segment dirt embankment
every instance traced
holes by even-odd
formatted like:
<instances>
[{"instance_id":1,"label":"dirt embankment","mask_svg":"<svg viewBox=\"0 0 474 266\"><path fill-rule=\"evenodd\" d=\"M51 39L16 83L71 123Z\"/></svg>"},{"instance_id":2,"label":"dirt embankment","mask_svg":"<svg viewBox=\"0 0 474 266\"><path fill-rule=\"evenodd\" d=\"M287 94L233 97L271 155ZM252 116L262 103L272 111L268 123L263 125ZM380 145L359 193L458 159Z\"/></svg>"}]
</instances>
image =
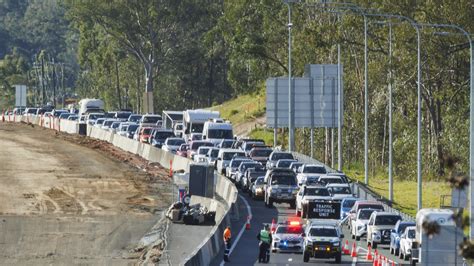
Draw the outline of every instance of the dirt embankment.
<instances>
[{"instance_id":1,"label":"dirt embankment","mask_svg":"<svg viewBox=\"0 0 474 266\"><path fill-rule=\"evenodd\" d=\"M138 242L156 223L160 217L161 211L168 206L171 200L171 185L167 171L157 164L151 164L139 157L120 150L108 143L79 136L60 133L38 127L8 123L0 123L0 265L33 264L37 265L52 264L133 264L143 254L134 251Z\"/></svg>"}]
</instances>

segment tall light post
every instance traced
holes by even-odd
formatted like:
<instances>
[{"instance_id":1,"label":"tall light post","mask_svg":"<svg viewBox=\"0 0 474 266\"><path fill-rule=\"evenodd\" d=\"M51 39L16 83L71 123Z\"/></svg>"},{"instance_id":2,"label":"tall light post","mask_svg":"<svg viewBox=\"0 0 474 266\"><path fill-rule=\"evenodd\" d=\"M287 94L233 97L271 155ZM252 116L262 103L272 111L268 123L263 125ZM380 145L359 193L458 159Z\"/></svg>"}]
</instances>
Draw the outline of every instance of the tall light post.
<instances>
[{"instance_id":1,"label":"tall light post","mask_svg":"<svg viewBox=\"0 0 474 266\"><path fill-rule=\"evenodd\" d=\"M417 23L422 27L445 28L453 29L461 32L467 39L469 43L470 55L470 105L469 128L469 162L470 190L469 194L470 210L470 225L469 236L472 241L474 238L474 203L473 205L474 197L474 85L473 81L474 75L474 58L473 43L471 35L465 30L463 28L456 25L446 24L439 24L421 23Z\"/></svg>"},{"instance_id":2,"label":"tall light post","mask_svg":"<svg viewBox=\"0 0 474 266\"><path fill-rule=\"evenodd\" d=\"M292 42L292 38L291 34L293 25L291 21L291 3L300 2L295 0L285 0L284 2L288 8L288 25L287 23L288 29L288 83L289 105L289 111L288 116L289 122L288 126L289 132L289 142L288 149L290 152L294 150L294 110L293 112L294 95L292 83L292 64L291 60Z\"/></svg>"}]
</instances>

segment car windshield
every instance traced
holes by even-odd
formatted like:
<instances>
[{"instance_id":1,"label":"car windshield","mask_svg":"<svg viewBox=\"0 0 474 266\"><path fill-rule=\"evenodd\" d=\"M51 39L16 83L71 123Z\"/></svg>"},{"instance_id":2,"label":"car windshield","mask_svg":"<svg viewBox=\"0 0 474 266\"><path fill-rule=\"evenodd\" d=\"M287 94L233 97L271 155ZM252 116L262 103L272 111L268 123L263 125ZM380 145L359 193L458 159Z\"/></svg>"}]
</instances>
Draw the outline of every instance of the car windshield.
<instances>
[{"instance_id":1,"label":"car windshield","mask_svg":"<svg viewBox=\"0 0 474 266\"><path fill-rule=\"evenodd\" d=\"M123 125L120 130L120 131L124 132L128 130L128 126L130 125Z\"/></svg>"},{"instance_id":2,"label":"car windshield","mask_svg":"<svg viewBox=\"0 0 474 266\"><path fill-rule=\"evenodd\" d=\"M401 219L400 216L388 215L377 215L375 219L375 225L394 225Z\"/></svg>"},{"instance_id":3,"label":"car windshield","mask_svg":"<svg viewBox=\"0 0 474 266\"><path fill-rule=\"evenodd\" d=\"M370 209L368 208L372 209L379 210L384 210L383 206L378 204L363 204L359 206L359 209Z\"/></svg>"},{"instance_id":4,"label":"car windshield","mask_svg":"<svg viewBox=\"0 0 474 266\"><path fill-rule=\"evenodd\" d=\"M179 148L180 151L185 151L189 149L189 145L187 144L182 144Z\"/></svg>"},{"instance_id":5,"label":"car windshield","mask_svg":"<svg viewBox=\"0 0 474 266\"><path fill-rule=\"evenodd\" d=\"M199 150L198 154L203 155L207 154L207 152L208 152L210 148L206 147L201 147Z\"/></svg>"},{"instance_id":6,"label":"car windshield","mask_svg":"<svg viewBox=\"0 0 474 266\"><path fill-rule=\"evenodd\" d=\"M276 231L276 234L298 234L298 235L303 233L303 229L302 226L279 226Z\"/></svg>"},{"instance_id":7,"label":"car windshield","mask_svg":"<svg viewBox=\"0 0 474 266\"><path fill-rule=\"evenodd\" d=\"M120 123L116 122L114 122L111 126L111 128L115 129L119 127L120 125Z\"/></svg>"},{"instance_id":8,"label":"car windshield","mask_svg":"<svg viewBox=\"0 0 474 266\"><path fill-rule=\"evenodd\" d=\"M242 172L249 168L252 168L260 165L259 163L251 162L249 163L242 163L240 167L242 171Z\"/></svg>"},{"instance_id":9,"label":"car windshield","mask_svg":"<svg viewBox=\"0 0 474 266\"><path fill-rule=\"evenodd\" d=\"M324 188L306 188L305 191L305 195L312 196L330 196L328 189Z\"/></svg>"},{"instance_id":10,"label":"car windshield","mask_svg":"<svg viewBox=\"0 0 474 266\"><path fill-rule=\"evenodd\" d=\"M154 139L157 139L164 140L170 137L175 137L173 132L164 132L156 131L154 135Z\"/></svg>"},{"instance_id":11,"label":"car windshield","mask_svg":"<svg viewBox=\"0 0 474 266\"><path fill-rule=\"evenodd\" d=\"M351 191L349 187L331 187L329 188L332 194L351 194Z\"/></svg>"},{"instance_id":12,"label":"car windshield","mask_svg":"<svg viewBox=\"0 0 474 266\"><path fill-rule=\"evenodd\" d=\"M225 152L223 155L223 160L231 160L234 156L235 155L237 154L237 156L245 156L245 153L243 152Z\"/></svg>"},{"instance_id":13,"label":"car windshield","mask_svg":"<svg viewBox=\"0 0 474 266\"><path fill-rule=\"evenodd\" d=\"M296 186L297 184L296 179L294 176L286 175L277 175L272 177L272 185L281 185Z\"/></svg>"},{"instance_id":14,"label":"car windshield","mask_svg":"<svg viewBox=\"0 0 474 266\"><path fill-rule=\"evenodd\" d=\"M212 158L216 158L217 156L218 154L219 156L219 150L217 149L213 149L211 152L211 156Z\"/></svg>"},{"instance_id":15,"label":"car windshield","mask_svg":"<svg viewBox=\"0 0 474 266\"><path fill-rule=\"evenodd\" d=\"M354 205L356 201L355 199L347 199L343 202L342 207L347 208L352 208Z\"/></svg>"},{"instance_id":16,"label":"car windshield","mask_svg":"<svg viewBox=\"0 0 474 266\"><path fill-rule=\"evenodd\" d=\"M359 217L358 218L363 220L367 220L371 217L369 216L375 211L371 209L366 209L368 210L361 210L359 214Z\"/></svg>"},{"instance_id":17,"label":"car windshield","mask_svg":"<svg viewBox=\"0 0 474 266\"><path fill-rule=\"evenodd\" d=\"M226 139L233 138L233 133L231 129L209 129L208 132L208 138L219 139Z\"/></svg>"},{"instance_id":18,"label":"car windshield","mask_svg":"<svg viewBox=\"0 0 474 266\"><path fill-rule=\"evenodd\" d=\"M309 234L311 235L309 236L326 237L338 237L338 234L336 229L332 228L311 228Z\"/></svg>"},{"instance_id":19,"label":"car windshield","mask_svg":"<svg viewBox=\"0 0 474 266\"><path fill-rule=\"evenodd\" d=\"M293 155L290 153L274 153L272 157L272 160L289 159L294 159Z\"/></svg>"},{"instance_id":20,"label":"car windshield","mask_svg":"<svg viewBox=\"0 0 474 266\"><path fill-rule=\"evenodd\" d=\"M241 159L239 160L232 160L230 164L230 167L238 167L242 162L243 161L245 160Z\"/></svg>"},{"instance_id":21,"label":"car windshield","mask_svg":"<svg viewBox=\"0 0 474 266\"><path fill-rule=\"evenodd\" d=\"M144 132L142 134L148 135L148 133L149 135L152 129L150 128L144 128L142 132Z\"/></svg>"},{"instance_id":22,"label":"car windshield","mask_svg":"<svg viewBox=\"0 0 474 266\"><path fill-rule=\"evenodd\" d=\"M195 133L196 132L200 133L204 130L203 129L204 124L194 123L193 122L191 129L191 133Z\"/></svg>"},{"instance_id":23,"label":"car windshield","mask_svg":"<svg viewBox=\"0 0 474 266\"><path fill-rule=\"evenodd\" d=\"M213 145L212 143L206 142L193 142L190 147L191 150L197 150L199 147L204 146L212 147Z\"/></svg>"},{"instance_id":24,"label":"car windshield","mask_svg":"<svg viewBox=\"0 0 474 266\"><path fill-rule=\"evenodd\" d=\"M415 238L416 231L413 229L409 229L407 235L408 233L408 238L412 238L411 239Z\"/></svg>"},{"instance_id":25,"label":"car windshield","mask_svg":"<svg viewBox=\"0 0 474 266\"><path fill-rule=\"evenodd\" d=\"M132 113L126 112L118 112L116 115L117 118L124 119L128 119L131 114Z\"/></svg>"},{"instance_id":26,"label":"car windshield","mask_svg":"<svg viewBox=\"0 0 474 266\"><path fill-rule=\"evenodd\" d=\"M223 148L231 148L234 142L233 140L228 140L230 141L225 141L221 142L220 147Z\"/></svg>"},{"instance_id":27,"label":"car windshield","mask_svg":"<svg viewBox=\"0 0 474 266\"><path fill-rule=\"evenodd\" d=\"M322 178L319 180L323 183L328 184L338 184L343 183L341 179L339 178Z\"/></svg>"},{"instance_id":28,"label":"car windshield","mask_svg":"<svg viewBox=\"0 0 474 266\"><path fill-rule=\"evenodd\" d=\"M185 141L182 139L168 139L167 142L168 145L177 146L178 146L184 143Z\"/></svg>"},{"instance_id":29,"label":"car windshield","mask_svg":"<svg viewBox=\"0 0 474 266\"><path fill-rule=\"evenodd\" d=\"M96 124L98 125L102 125L105 121L105 119L101 118L100 118L96 120Z\"/></svg>"},{"instance_id":30,"label":"car windshield","mask_svg":"<svg viewBox=\"0 0 474 266\"><path fill-rule=\"evenodd\" d=\"M307 166L303 168L303 173L313 173L322 174L326 174L326 170L325 167L321 166Z\"/></svg>"},{"instance_id":31,"label":"car windshield","mask_svg":"<svg viewBox=\"0 0 474 266\"><path fill-rule=\"evenodd\" d=\"M142 119L143 123L153 123L153 124L157 123L157 122L162 120L161 117L157 116L146 116L142 117Z\"/></svg>"},{"instance_id":32,"label":"car windshield","mask_svg":"<svg viewBox=\"0 0 474 266\"><path fill-rule=\"evenodd\" d=\"M278 167L286 168L290 167L288 166L294 161L281 160L279 161L278 162Z\"/></svg>"},{"instance_id":33,"label":"car windshield","mask_svg":"<svg viewBox=\"0 0 474 266\"><path fill-rule=\"evenodd\" d=\"M256 185L260 185L264 184L264 178L257 178L255 182Z\"/></svg>"},{"instance_id":34,"label":"car windshield","mask_svg":"<svg viewBox=\"0 0 474 266\"><path fill-rule=\"evenodd\" d=\"M88 119L93 120L97 119L98 118L104 117L104 115L102 114L90 114Z\"/></svg>"},{"instance_id":35,"label":"car windshield","mask_svg":"<svg viewBox=\"0 0 474 266\"><path fill-rule=\"evenodd\" d=\"M140 115L133 115L129 116L129 121L134 122L136 122L141 119L142 116Z\"/></svg>"},{"instance_id":36,"label":"car windshield","mask_svg":"<svg viewBox=\"0 0 474 266\"><path fill-rule=\"evenodd\" d=\"M267 157L272 153L272 149L256 149L252 151L251 154L252 157Z\"/></svg>"},{"instance_id":37,"label":"car windshield","mask_svg":"<svg viewBox=\"0 0 474 266\"><path fill-rule=\"evenodd\" d=\"M413 224L401 223L398 228L398 233L404 232L406 228L406 227L410 226L414 226Z\"/></svg>"},{"instance_id":38,"label":"car windshield","mask_svg":"<svg viewBox=\"0 0 474 266\"><path fill-rule=\"evenodd\" d=\"M138 128L138 125L132 124L134 125L129 125L127 129L129 132L134 131Z\"/></svg>"},{"instance_id":39,"label":"car windshield","mask_svg":"<svg viewBox=\"0 0 474 266\"><path fill-rule=\"evenodd\" d=\"M112 120L109 120L104 122L104 126L108 126L112 125L112 123L116 122Z\"/></svg>"}]
</instances>

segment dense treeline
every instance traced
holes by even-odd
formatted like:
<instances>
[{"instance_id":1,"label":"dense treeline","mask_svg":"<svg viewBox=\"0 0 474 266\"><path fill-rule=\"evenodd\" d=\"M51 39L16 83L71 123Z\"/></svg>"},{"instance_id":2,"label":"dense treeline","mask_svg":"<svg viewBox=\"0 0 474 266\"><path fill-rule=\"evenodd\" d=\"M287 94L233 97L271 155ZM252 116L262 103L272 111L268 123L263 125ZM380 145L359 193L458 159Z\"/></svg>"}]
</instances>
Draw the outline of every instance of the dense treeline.
<instances>
[{"instance_id":1,"label":"dense treeline","mask_svg":"<svg viewBox=\"0 0 474 266\"><path fill-rule=\"evenodd\" d=\"M0 0L0 7L0 46L0 76L2 101L9 98L11 106L12 85L19 82L30 84L41 103L40 88L45 87L47 100L52 98L51 88L56 88L62 93L76 93L81 97L99 97L105 99L108 107L113 109L126 108L144 110L143 98L148 94L154 97L154 110L206 107L244 93L251 93L263 89L265 79L271 76L286 76L288 71L287 30L287 6L278 0L202 1L198 0L80 1ZM389 70L393 72L394 106L394 146L395 174L403 178L415 177L416 172L416 35L413 26L391 19L393 32L393 59L390 67L388 53L388 25L381 23L382 18L369 18L369 117L370 169L385 171L388 151L388 96ZM469 44L466 38L458 33L446 35L444 30L422 29L423 167L425 172L444 174L445 157L455 155L461 159L461 164L467 169L468 147L469 83ZM293 8L293 75L301 76L307 63L337 63L337 44L341 45L345 92L344 161L349 165L363 162L364 132L364 96L363 17L349 10L337 15L332 10L295 4ZM372 8L378 12L404 15L421 22L456 24L470 32L474 32L474 9L470 0L410 1L373 1L361 0L355 2L362 7ZM297 142L299 150L309 153L309 129L297 131ZM325 130L317 130L316 138L317 156L325 157L323 148L327 143ZM61 62L65 70L61 83L54 69L52 62ZM43 60L46 76L41 78L38 67Z\"/></svg>"}]
</instances>

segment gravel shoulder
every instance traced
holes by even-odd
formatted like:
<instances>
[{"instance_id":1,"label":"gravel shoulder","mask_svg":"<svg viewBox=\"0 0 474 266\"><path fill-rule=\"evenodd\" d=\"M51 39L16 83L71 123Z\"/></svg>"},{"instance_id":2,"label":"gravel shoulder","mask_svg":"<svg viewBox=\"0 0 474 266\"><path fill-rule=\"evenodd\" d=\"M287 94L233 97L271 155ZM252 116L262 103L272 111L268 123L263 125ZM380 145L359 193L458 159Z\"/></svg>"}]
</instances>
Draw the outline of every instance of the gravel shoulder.
<instances>
[{"instance_id":1,"label":"gravel shoulder","mask_svg":"<svg viewBox=\"0 0 474 266\"><path fill-rule=\"evenodd\" d=\"M158 165L150 164L137 156L122 151L107 143L74 135L69 135L29 125L6 123L0 123L0 265L40 265L51 264L124 265L135 264L143 255L143 249L138 247L138 243L143 236L154 227L161 217L161 213L171 202L171 187L166 170Z\"/></svg>"}]
</instances>

